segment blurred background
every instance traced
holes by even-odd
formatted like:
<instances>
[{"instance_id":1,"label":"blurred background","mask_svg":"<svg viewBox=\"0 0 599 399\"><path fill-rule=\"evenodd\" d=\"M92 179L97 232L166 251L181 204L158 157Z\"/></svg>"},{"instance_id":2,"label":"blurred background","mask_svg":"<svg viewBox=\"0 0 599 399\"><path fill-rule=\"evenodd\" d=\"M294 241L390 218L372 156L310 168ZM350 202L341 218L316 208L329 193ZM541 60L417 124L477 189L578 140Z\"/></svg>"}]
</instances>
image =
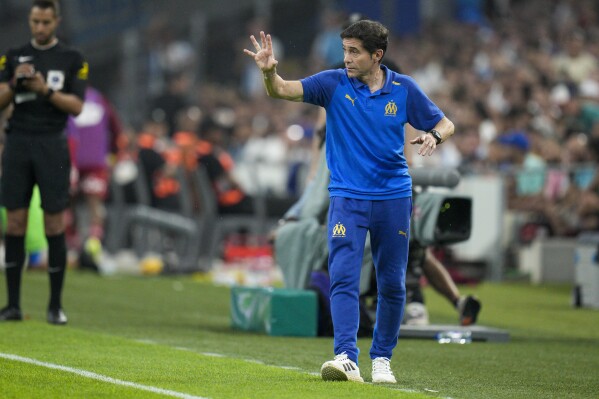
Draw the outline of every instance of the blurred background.
<instances>
[{"instance_id":1,"label":"blurred background","mask_svg":"<svg viewBox=\"0 0 599 399\"><path fill-rule=\"evenodd\" d=\"M291 0L144 0L62 0L63 18L58 37L81 50L90 64L90 83L108 98L120 122L110 168L114 171L106 201L106 234L100 238L107 255L133 248L138 257L151 252L160 255L163 267L175 271L212 270L214 259L225 262L246 257L266 259L273 253L266 235L303 190L312 155L310 149L319 110L314 106L270 100L265 95L259 71L242 50L250 47L249 35L263 30L272 33L281 76L296 80L340 63L343 56L339 34L352 12L380 21L391 29L391 39L385 60L392 61L415 80L456 125L456 134L429 159L412 157L412 167L455 169L461 173L461 183L451 192L473 198L471 239L462 243L434 248L457 282L528 276L534 281L574 282L574 251L581 245L597 245L593 233L599 232L599 178L596 172L599 146L599 3L592 0ZM1 52L28 39L27 16L30 4L20 0L0 0ZM200 187L206 176L215 192L213 210L223 216L210 221ZM89 234L80 231L70 246L77 249ZM251 266L257 269L272 267L272 260ZM186 244L185 240L203 243L199 246ZM199 164L207 176L195 172Z\"/></svg>"}]
</instances>

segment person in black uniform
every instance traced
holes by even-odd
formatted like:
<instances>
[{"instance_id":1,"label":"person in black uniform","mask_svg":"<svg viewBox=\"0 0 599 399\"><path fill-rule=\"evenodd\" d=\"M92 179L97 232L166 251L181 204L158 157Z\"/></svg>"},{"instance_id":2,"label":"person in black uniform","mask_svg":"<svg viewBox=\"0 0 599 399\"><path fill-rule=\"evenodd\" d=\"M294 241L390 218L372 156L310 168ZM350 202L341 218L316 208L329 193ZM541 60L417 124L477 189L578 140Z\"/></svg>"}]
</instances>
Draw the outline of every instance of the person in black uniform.
<instances>
[{"instance_id":1,"label":"person in black uniform","mask_svg":"<svg viewBox=\"0 0 599 399\"><path fill-rule=\"evenodd\" d=\"M56 36L56 30L60 22L60 9L58 1L44 0L34 0L30 11L29 21L32 37L30 42L21 47L10 50L0 58L0 111L13 104L13 111L6 128L6 141L2 159L2 198L7 211L7 225L5 237L5 261L8 296L8 305L0 311L0 321L24 319L20 308L20 294L21 278L25 255L24 237L26 232L28 209L34 184L39 186L44 214L45 233L48 243L48 268L50 284L50 298L46 320L52 324L66 324L67 318L62 309L61 298L66 266L66 251L64 217L63 212L68 206L70 159L65 131L68 114L77 115L82 111L84 94L89 67L80 53L59 42Z\"/></svg>"}]
</instances>

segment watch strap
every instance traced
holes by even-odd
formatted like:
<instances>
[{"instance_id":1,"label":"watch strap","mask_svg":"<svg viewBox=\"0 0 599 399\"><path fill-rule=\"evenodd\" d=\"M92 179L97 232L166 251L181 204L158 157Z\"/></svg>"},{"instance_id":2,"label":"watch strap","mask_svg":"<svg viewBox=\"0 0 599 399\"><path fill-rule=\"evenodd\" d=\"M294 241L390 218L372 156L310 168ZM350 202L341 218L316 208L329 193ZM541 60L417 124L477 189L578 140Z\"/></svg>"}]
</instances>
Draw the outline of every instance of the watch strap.
<instances>
[{"instance_id":1,"label":"watch strap","mask_svg":"<svg viewBox=\"0 0 599 399\"><path fill-rule=\"evenodd\" d=\"M437 130L433 129L428 132L428 133L432 135L435 138L436 142L437 145L441 144L442 140L442 136L441 135Z\"/></svg>"}]
</instances>

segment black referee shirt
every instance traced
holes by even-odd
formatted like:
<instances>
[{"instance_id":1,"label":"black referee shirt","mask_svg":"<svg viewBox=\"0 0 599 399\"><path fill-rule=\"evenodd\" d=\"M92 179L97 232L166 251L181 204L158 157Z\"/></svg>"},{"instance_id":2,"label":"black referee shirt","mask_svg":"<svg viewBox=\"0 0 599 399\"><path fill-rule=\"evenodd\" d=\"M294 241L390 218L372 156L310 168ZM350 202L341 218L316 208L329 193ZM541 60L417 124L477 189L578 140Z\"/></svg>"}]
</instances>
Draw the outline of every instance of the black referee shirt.
<instances>
[{"instance_id":1,"label":"black referee shirt","mask_svg":"<svg viewBox=\"0 0 599 399\"><path fill-rule=\"evenodd\" d=\"M45 78L48 87L54 90L72 94L84 99L88 70L88 65L79 52L60 43L48 49L41 50L34 47L30 43L19 48L9 50L6 55L0 58L0 82L7 82L11 80L18 64L29 63L34 65L36 72L40 71ZM8 122L7 133L14 131L37 134L55 133L65 130L68 114L54 106L43 96L32 92L17 90L13 99L14 110Z\"/></svg>"}]
</instances>

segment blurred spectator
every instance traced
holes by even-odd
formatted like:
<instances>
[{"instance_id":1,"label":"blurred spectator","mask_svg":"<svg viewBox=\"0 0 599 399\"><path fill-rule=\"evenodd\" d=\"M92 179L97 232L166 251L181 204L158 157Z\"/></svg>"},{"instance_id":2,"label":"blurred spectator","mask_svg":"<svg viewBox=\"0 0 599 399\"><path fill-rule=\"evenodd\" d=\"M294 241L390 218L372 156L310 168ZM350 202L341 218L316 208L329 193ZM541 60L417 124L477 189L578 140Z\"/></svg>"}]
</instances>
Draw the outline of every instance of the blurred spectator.
<instances>
[{"instance_id":1,"label":"blurred spectator","mask_svg":"<svg viewBox=\"0 0 599 399\"><path fill-rule=\"evenodd\" d=\"M167 90L168 82L170 76L185 74L193 76L197 57L195 51L189 42L176 33L175 28L170 23L166 16L162 15L155 16L149 24L146 34L147 51L148 89L150 96L156 97ZM177 30L183 27L177 26Z\"/></svg>"},{"instance_id":2,"label":"blurred spectator","mask_svg":"<svg viewBox=\"0 0 599 399\"><path fill-rule=\"evenodd\" d=\"M583 100L575 94L572 94L561 106L563 114L563 120L566 136L575 133L582 133L588 136L590 136L596 123L599 123L599 103L595 103Z\"/></svg>"},{"instance_id":3,"label":"blurred spectator","mask_svg":"<svg viewBox=\"0 0 599 399\"><path fill-rule=\"evenodd\" d=\"M321 26L319 32L313 40L311 53L312 65L313 71L318 71L331 68L343 60L343 53L342 42L340 36L342 29L342 24L345 19L344 15L336 9L326 8L319 16Z\"/></svg>"},{"instance_id":4,"label":"blurred spectator","mask_svg":"<svg viewBox=\"0 0 599 399\"><path fill-rule=\"evenodd\" d=\"M180 185L175 175L177 169L182 163L182 156L180 152L167 136L167 128L164 122L147 120L137 138L137 155L141 177L148 192L150 205L159 209L176 211L180 209L179 197Z\"/></svg>"},{"instance_id":5,"label":"blurred spectator","mask_svg":"<svg viewBox=\"0 0 599 399\"><path fill-rule=\"evenodd\" d=\"M406 299L405 315L402 324L413 325L429 325L428 313L425 303L425 298L422 290L423 278L457 310L459 323L464 326L475 324L481 309L481 302L475 297L471 295L462 295L460 291L449 272L443 264L435 255L431 247L422 246L416 240L410 240L410 251L406 276Z\"/></svg>"},{"instance_id":6,"label":"blurred spectator","mask_svg":"<svg viewBox=\"0 0 599 399\"><path fill-rule=\"evenodd\" d=\"M530 151L531 147L530 141L526 133L522 131L509 131L499 136L492 145L489 155L489 159L496 164L503 170L508 173L508 180L506 189L507 195L507 207L512 210L533 211L539 211L541 204L537 201L540 195L544 184L545 164L544 160L536 154Z\"/></svg>"},{"instance_id":7,"label":"blurred spectator","mask_svg":"<svg viewBox=\"0 0 599 399\"><path fill-rule=\"evenodd\" d=\"M261 216L267 216L273 218L280 218L296 198L275 196L260 192L248 193L240 183L237 177L234 173L235 163L231 156L222 145L229 136L228 130L209 116L203 120L199 128L195 146L197 159L197 163L205 168L214 188L220 213L225 214L266 214Z\"/></svg>"},{"instance_id":8,"label":"blurred spectator","mask_svg":"<svg viewBox=\"0 0 599 399\"><path fill-rule=\"evenodd\" d=\"M582 133L576 133L568 136L562 143L563 148L562 165L568 168L572 168L578 165L582 165L593 162L596 162L596 158L594 153L589 145L589 140L588 136Z\"/></svg>"},{"instance_id":9,"label":"blurred spectator","mask_svg":"<svg viewBox=\"0 0 599 399\"><path fill-rule=\"evenodd\" d=\"M594 72L599 68L599 63L596 58L585 49L585 32L578 29L573 31L567 36L564 50L553 60L553 66L558 78L578 84L584 81Z\"/></svg>"},{"instance_id":10,"label":"blurred spectator","mask_svg":"<svg viewBox=\"0 0 599 399\"><path fill-rule=\"evenodd\" d=\"M258 123L254 125L263 125L259 128L254 130L254 134L248 139L241 154L236 170L236 175L246 191L253 194L282 196L286 195L288 172L287 158L288 147L284 137L288 128L281 114L271 116L270 120L264 115L256 115L254 119L260 118L264 119L263 123Z\"/></svg>"},{"instance_id":11,"label":"blurred spectator","mask_svg":"<svg viewBox=\"0 0 599 399\"><path fill-rule=\"evenodd\" d=\"M459 164L454 166L463 174L471 173L475 170L481 168L483 161L483 157L480 150L481 140L476 127L471 125L469 126L458 127L460 134L455 136L455 145L460 155L460 160Z\"/></svg>"},{"instance_id":12,"label":"blurred spectator","mask_svg":"<svg viewBox=\"0 0 599 399\"><path fill-rule=\"evenodd\" d=\"M167 87L165 91L151 101L150 108L150 117L154 120L164 121L166 123L168 136L171 138L175 131L178 113L186 109L189 105L188 95L191 88L191 78L185 73L179 72L167 75Z\"/></svg>"},{"instance_id":13,"label":"blurred spectator","mask_svg":"<svg viewBox=\"0 0 599 399\"><path fill-rule=\"evenodd\" d=\"M579 94L581 99L599 104L599 68L598 68L590 74L586 79L580 82L579 87Z\"/></svg>"},{"instance_id":14,"label":"blurred spectator","mask_svg":"<svg viewBox=\"0 0 599 399\"><path fill-rule=\"evenodd\" d=\"M243 154L245 147L247 143L253 136L252 118L246 115L242 116L238 114L236 118L236 122L234 126L232 131L231 136L228 147L231 154L235 161L238 162Z\"/></svg>"},{"instance_id":15,"label":"blurred spectator","mask_svg":"<svg viewBox=\"0 0 599 399\"><path fill-rule=\"evenodd\" d=\"M199 138L196 145L197 157L197 161L205 168L212 183L216 194L220 213L250 214L254 213L254 209L253 199L245 193L232 173L235 164L231 156L221 147L226 135L225 129L209 117L204 120L200 126L198 134Z\"/></svg>"},{"instance_id":16,"label":"blurred spectator","mask_svg":"<svg viewBox=\"0 0 599 399\"><path fill-rule=\"evenodd\" d=\"M119 146L122 145L122 129L120 120L116 112L106 97L94 87L88 86L85 93L85 99L82 112L76 117L69 117L67 128L67 134L74 149L72 166L76 168L74 194L83 196L88 216L88 222L87 231L83 231L83 224L76 219L75 209L70 210L75 219L71 224L75 231L70 233L81 236L76 238L71 235L70 243L76 243L82 238L102 241L104 236L104 226L106 211L104 205L108 192L110 170L120 150Z\"/></svg>"}]
</instances>

